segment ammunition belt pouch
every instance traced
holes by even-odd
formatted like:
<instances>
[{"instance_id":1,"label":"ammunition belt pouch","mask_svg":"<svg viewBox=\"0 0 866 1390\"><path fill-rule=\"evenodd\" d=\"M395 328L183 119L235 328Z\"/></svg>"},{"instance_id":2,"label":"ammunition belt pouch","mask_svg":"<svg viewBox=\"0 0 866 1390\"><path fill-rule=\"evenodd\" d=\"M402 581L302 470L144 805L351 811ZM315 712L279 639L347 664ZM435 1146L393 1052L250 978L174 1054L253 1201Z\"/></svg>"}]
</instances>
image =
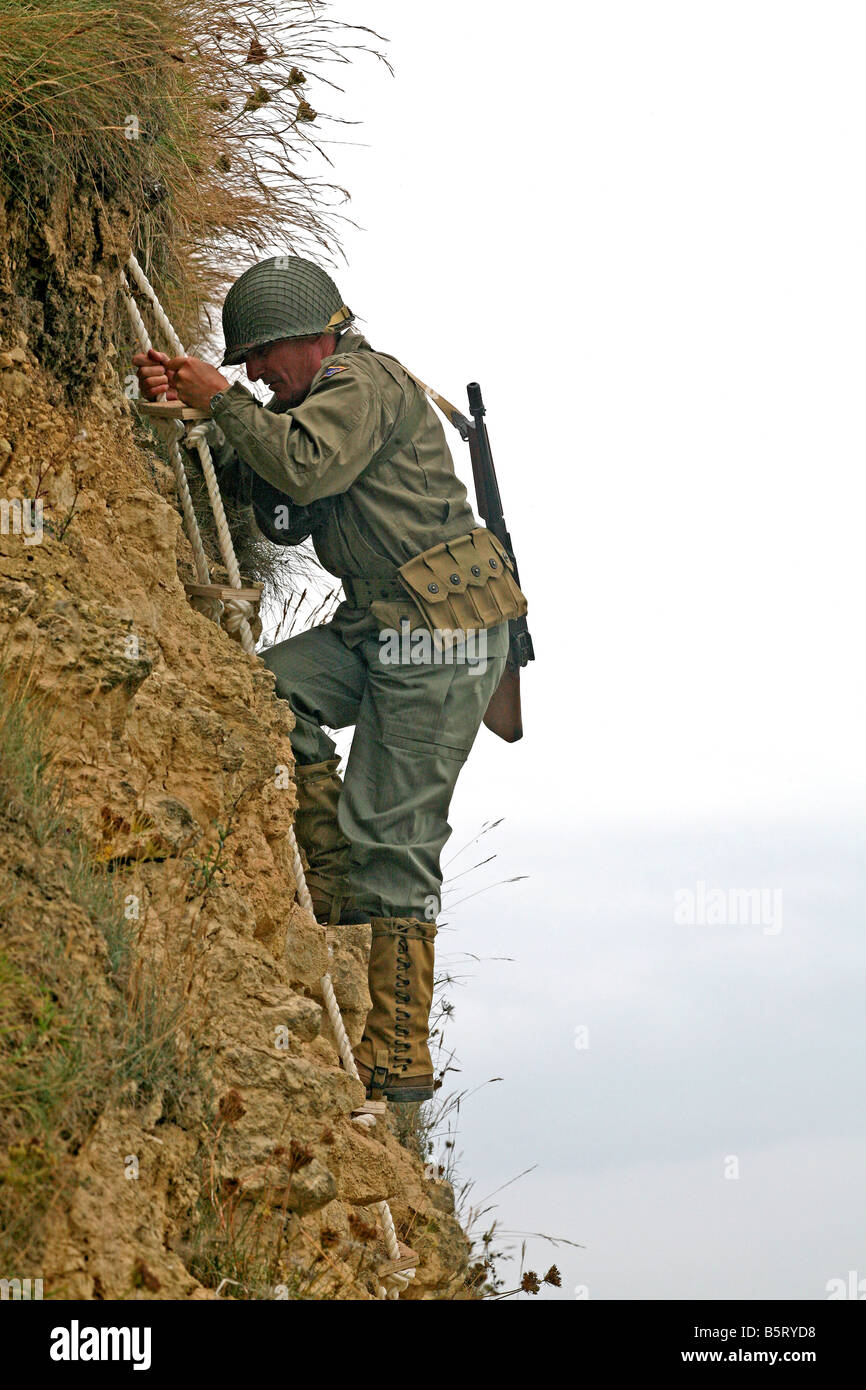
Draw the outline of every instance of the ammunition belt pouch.
<instances>
[{"instance_id":1,"label":"ammunition belt pouch","mask_svg":"<svg viewBox=\"0 0 866 1390\"><path fill-rule=\"evenodd\" d=\"M510 558L498 538L485 527L477 527L467 534L440 543L412 558L398 569L394 578L373 580L347 575L341 580L349 603L358 608L368 607L381 626L397 629L408 619L411 628L425 627L446 646L459 639L461 633L484 629L527 614L528 604L514 577Z\"/></svg>"},{"instance_id":2,"label":"ammunition belt pouch","mask_svg":"<svg viewBox=\"0 0 866 1390\"><path fill-rule=\"evenodd\" d=\"M398 571L406 590L422 613L429 628L442 632L486 629L527 613L527 602L514 577L511 561L504 547L493 533L483 527L477 527L468 534L440 543L405 563Z\"/></svg>"}]
</instances>

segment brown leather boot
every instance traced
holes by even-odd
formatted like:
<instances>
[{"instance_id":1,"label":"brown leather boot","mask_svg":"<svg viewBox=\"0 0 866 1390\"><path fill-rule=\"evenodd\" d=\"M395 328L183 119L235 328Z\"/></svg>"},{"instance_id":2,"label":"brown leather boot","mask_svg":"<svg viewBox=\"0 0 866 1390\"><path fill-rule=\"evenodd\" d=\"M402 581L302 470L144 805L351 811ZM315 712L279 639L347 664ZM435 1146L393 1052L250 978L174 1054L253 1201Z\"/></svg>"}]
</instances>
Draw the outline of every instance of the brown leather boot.
<instances>
[{"instance_id":1,"label":"brown leather boot","mask_svg":"<svg viewBox=\"0 0 866 1390\"><path fill-rule=\"evenodd\" d=\"M385 1098L394 1102L423 1102L433 1097L433 1069L428 1045L429 1019L433 993L435 924L412 918L375 918L371 919L372 937L369 973L369 987L372 1003L366 1022L364 1034L355 1055L359 1073L371 1099Z\"/></svg>"},{"instance_id":2,"label":"brown leather boot","mask_svg":"<svg viewBox=\"0 0 866 1390\"><path fill-rule=\"evenodd\" d=\"M346 880L349 844L338 827L337 810L342 783L337 771L340 759L334 758L317 764L296 766L295 772L298 800L295 828L298 841L304 850L309 867L306 878L317 920L325 924L338 923L342 909L351 907Z\"/></svg>"}]
</instances>

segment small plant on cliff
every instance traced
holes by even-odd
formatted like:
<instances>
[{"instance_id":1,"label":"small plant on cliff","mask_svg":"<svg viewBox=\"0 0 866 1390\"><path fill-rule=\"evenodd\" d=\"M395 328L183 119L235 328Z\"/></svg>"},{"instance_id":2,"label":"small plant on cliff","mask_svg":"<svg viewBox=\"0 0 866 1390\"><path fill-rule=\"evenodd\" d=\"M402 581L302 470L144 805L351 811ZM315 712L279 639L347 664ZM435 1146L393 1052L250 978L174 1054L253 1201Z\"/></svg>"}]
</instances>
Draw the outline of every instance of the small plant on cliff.
<instances>
[{"instance_id":1,"label":"small plant on cliff","mask_svg":"<svg viewBox=\"0 0 866 1390\"><path fill-rule=\"evenodd\" d=\"M265 1165L262 1188L258 1193L245 1190L237 1179L219 1178L219 1162L224 1134L246 1112L239 1092L232 1089L220 1100L209 1154L203 1152L199 1160L202 1166L197 1218L183 1258L192 1275L226 1299L315 1301L367 1296L361 1265L368 1250L360 1244L353 1274L344 1252L338 1278L334 1274L334 1261L327 1253L331 1245L341 1244L339 1234L326 1228L318 1233L306 1229L290 1211L291 1181L286 1185L285 1176L301 1170L313 1159L313 1151L295 1138L274 1147ZM270 1193L266 1184L271 1165L279 1165ZM366 1239L376 1236L376 1226L367 1226Z\"/></svg>"}]
</instances>

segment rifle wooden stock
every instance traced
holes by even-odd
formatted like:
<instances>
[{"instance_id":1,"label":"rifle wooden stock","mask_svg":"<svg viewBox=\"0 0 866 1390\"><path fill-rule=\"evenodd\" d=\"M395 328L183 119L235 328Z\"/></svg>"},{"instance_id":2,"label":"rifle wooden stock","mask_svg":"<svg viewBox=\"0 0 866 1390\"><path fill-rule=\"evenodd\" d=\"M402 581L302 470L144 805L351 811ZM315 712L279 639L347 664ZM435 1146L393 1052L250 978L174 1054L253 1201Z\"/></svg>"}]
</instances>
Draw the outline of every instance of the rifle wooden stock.
<instances>
[{"instance_id":1,"label":"rifle wooden stock","mask_svg":"<svg viewBox=\"0 0 866 1390\"><path fill-rule=\"evenodd\" d=\"M523 735L520 686L520 669L512 664L510 660L506 663L501 680L489 703L483 718L484 725L500 738L510 743L520 740Z\"/></svg>"}]
</instances>

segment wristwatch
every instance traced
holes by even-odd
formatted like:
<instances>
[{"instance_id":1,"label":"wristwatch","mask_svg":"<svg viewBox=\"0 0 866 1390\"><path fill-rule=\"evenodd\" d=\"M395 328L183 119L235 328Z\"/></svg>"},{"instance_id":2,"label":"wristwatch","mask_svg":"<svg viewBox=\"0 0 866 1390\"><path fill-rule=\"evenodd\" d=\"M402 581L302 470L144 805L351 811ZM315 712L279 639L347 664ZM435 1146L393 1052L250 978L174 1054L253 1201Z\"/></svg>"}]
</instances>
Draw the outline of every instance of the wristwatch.
<instances>
[{"instance_id":1,"label":"wristwatch","mask_svg":"<svg viewBox=\"0 0 866 1390\"><path fill-rule=\"evenodd\" d=\"M211 398L209 404L209 408L211 415L213 415L214 407L222 403L226 394L224 389L214 394Z\"/></svg>"}]
</instances>

